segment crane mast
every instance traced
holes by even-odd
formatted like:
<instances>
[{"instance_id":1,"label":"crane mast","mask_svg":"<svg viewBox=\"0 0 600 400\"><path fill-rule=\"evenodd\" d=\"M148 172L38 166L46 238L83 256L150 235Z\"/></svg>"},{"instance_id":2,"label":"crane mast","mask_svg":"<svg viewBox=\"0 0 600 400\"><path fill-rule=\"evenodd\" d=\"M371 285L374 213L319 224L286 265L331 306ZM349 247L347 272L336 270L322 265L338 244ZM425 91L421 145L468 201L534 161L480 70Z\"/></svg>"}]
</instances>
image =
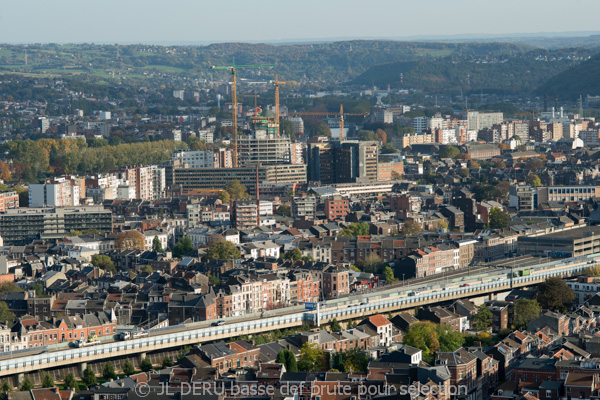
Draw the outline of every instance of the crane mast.
<instances>
[{"instance_id":1,"label":"crane mast","mask_svg":"<svg viewBox=\"0 0 600 400\"><path fill-rule=\"evenodd\" d=\"M276 65L268 64L240 65L235 65L235 61L233 57L231 66L212 66L211 69L218 70L230 70L232 75L232 117L233 139L233 146L232 163L234 168L238 167L238 153L237 138L238 134L237 129L237 113L238 109L237 96L237 78L236 71L238 68L249 69L254 68L273 67Z\"/></svg>"}]
</instances>

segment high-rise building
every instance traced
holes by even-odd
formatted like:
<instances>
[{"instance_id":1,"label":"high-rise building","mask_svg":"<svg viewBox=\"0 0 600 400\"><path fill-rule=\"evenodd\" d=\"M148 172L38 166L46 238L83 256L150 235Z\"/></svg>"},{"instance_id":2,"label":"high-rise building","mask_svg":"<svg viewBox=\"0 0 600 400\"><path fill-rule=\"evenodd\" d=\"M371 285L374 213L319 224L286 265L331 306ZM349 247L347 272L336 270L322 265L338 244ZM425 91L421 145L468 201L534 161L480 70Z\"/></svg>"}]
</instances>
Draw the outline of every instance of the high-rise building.
<instances>
[{"instance_id":1,"label":"high-rise building","mask_svg":"<svg viewBox=\"0 0 600 400\"><path fill-rule=\"evenodd\" d=\"M293 117L288 117L288 120L292 123L294 132L295 137L300 137L304 136L304 123L302 118L298 116L291 116Z\"/></svg>"},{"instance_id":2,"label":"high-rise building","mask_svg":"<svg viewBox=\"0 0 600 400\"><path fill-rule=\"evenodd\" d=\"M411 127L418 133L424 132L428 127L428 121L426 117L416 117L411 120Z\"/></svg>"},{"instance_id":3,"label":"high-rise building","mask_svg":"<svg viewBox=\"0 0 600 400\"><path fill-rule=\"evenodd\" d=\"M75 206L79 205L81 184L79 178L69 177L60 177L47 180L40 183L29 185L29 207L60 207Z\"/></svg>"},{"instance_id":4,"label":"high-rise building","mask_svg":"<svg viewBox=\"0 0 600 400\"><path fill-rule=\"evenodd\" d=\"M213 156L214 157L213 166L215 168L232 168L233 164L232 159L232 154L233 154L231 149L224 148L220 148L214 151Z\"/></svg>"},{"instance_id":5,"label":"high-rise building","mask_svg":"<svg viewBox=\"0 0 600 400\"><path fill-rule=\"evenodd\" d=\"M257 131L253 137L247 137L238 139L238 144L239 162L241 166L258 163L267 164L281 164L290 163L291 159L290 150L291 143L289 137L280 136L275 133L268 134Z\"/></svg>"},{"instance_id":6,"label":"high-rise building","mask_svg":"<svg viewBox=\"0 0 600 400\"><path fill-rule=\"evenodd\" d=\"M156 200L161 199L165 197L166 183L166 173L165 168L160 167L153 164L152 169L152 178L153 182L152 183L153 199Z\"/></svg>"},{"instance_id":7,"label":"high-rise building","mask_svg":"<svg viewBox=\"0 0 600 400\"><path fill-rule=\"evenodd\" d=\"M45 117L35 117L32 122L32 126L35 128L39 128L41 133L45 133L49 128L50 124L49 120Z\"/></svg>"},{"instance_id":8,"label":"high-rise building","mask_svg":"<svg viewBox=\"0 0 600 400\"><path fill-rule=\"evenodd\" d=\"M326 142L309 143L307 153L307 172L309 181L318 181L324 184L361 182L374 181L378 180L377 168L378 158L378 146L376 142L342 141L328 141Z\"/></svg>"},{"instance_id":9,"label":"high-rise building","mask_svg":"<svg viewBox=\"0 0 600 400\"><path fill-rule=\"evenodd\" d=\"M166 172L164 167L154 165L150 166L132 165L120 169L114 172L120 180L123 186L135 187L135 198L143 200L154 200L163 197L166 186ZM159 185L155 189L155 184Z\"/></svg>"}]
</instances>

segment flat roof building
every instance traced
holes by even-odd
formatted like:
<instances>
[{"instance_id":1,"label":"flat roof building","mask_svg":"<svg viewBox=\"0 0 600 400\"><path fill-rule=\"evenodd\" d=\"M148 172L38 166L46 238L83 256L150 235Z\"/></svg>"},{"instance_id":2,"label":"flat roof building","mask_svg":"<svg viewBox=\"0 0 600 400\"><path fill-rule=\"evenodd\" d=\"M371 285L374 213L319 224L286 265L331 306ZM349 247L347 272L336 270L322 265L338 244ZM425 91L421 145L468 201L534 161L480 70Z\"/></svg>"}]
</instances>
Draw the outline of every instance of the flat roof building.
<instances>
[{"instance_id":1,"label":"flat roof building","mask_svg":"<svg viewBox=\"0 0 600 400\"><path fill-rule=\"evenodd\" d=\"M586 226L560 230L548 234L544 234L518 237L517 242L517 248L518 254L545 257L552 257L561 258L582 256L600 252L600 226Z\"/></svg>"},{"instance_id":2,"label":"flat roof building","mask_svg":"<svg viewBox=\"0 0 600 400\"><path fill-rule=\"evenodd\" d=\"M95 229L105 232L112 232L112 212L102 206L73 206L61 208L28 208L10 209L0 214L0 231L6 244L12 244L25 243L35 239L46 238L61 238L73 231L81 231L89 229Z\"/></svg>"}]
</instances>

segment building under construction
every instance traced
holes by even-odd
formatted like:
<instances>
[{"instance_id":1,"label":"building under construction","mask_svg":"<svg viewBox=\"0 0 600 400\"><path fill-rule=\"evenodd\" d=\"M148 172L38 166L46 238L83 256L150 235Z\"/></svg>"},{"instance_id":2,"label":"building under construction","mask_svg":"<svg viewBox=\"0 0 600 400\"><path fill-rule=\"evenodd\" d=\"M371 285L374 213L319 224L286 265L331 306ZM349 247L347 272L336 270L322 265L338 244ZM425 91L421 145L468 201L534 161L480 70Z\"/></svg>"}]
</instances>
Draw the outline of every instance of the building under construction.
<instances>
[{"instance_id":1,"label":"building under construction","mask_svg":"<svg viewBox=\"0 0 600 400\"><path fill-rule=\"evenodd\" d=\"M253 117L251 125L255 127L252 135L238 139L239 162L240 166L246 166L252 164L261 163L266 165L296 163L301 163L303 160L297 160L297 157L292 157L297 153L291 149L296 145L291 143L289 137L278 136L278 125L271 118L261 117Z\"/></svg>"},{"instance_id":2,"label":"building under construction","mask_svg":"<svg viewBox=\"0 0 600 400\"><path fill-rule=\"evenodd\" d=\"M188 191L198 189L219 189L223 188L232 180L237 180L246 187L248 191L251 195L255 195L256 179L256 165L246 165L248 166L233 168L177 168L173 169L173 184L184 191ZM300 164L275 164L273 165L259 165L258 170L258 179L260 183L284 185L306 182L306 165Z\"/></svg>"}]
</instances>

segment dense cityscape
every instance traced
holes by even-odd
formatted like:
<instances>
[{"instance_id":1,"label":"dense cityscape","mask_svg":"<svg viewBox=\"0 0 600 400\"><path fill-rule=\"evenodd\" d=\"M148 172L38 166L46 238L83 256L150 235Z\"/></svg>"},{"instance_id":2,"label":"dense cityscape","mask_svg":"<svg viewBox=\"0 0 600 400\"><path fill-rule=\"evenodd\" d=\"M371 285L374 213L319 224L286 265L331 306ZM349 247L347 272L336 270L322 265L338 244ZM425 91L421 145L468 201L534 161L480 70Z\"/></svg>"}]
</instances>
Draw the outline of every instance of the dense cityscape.
<instances>
[{"instance_id":1,"label":"dense cityscape","mask_svg":"<svg viewBox=\"0 0 600 400\"><path fill-rule=\"evenodd\" d=\"M266 44L224 43L205 45L109 44L0 44L0 396L7 400L181 400L199 396L212 400L451 400L600 399L600 88L598 77L600 36L576 34L445 41L353 40Z\"/></svg>"}]
</instances>

